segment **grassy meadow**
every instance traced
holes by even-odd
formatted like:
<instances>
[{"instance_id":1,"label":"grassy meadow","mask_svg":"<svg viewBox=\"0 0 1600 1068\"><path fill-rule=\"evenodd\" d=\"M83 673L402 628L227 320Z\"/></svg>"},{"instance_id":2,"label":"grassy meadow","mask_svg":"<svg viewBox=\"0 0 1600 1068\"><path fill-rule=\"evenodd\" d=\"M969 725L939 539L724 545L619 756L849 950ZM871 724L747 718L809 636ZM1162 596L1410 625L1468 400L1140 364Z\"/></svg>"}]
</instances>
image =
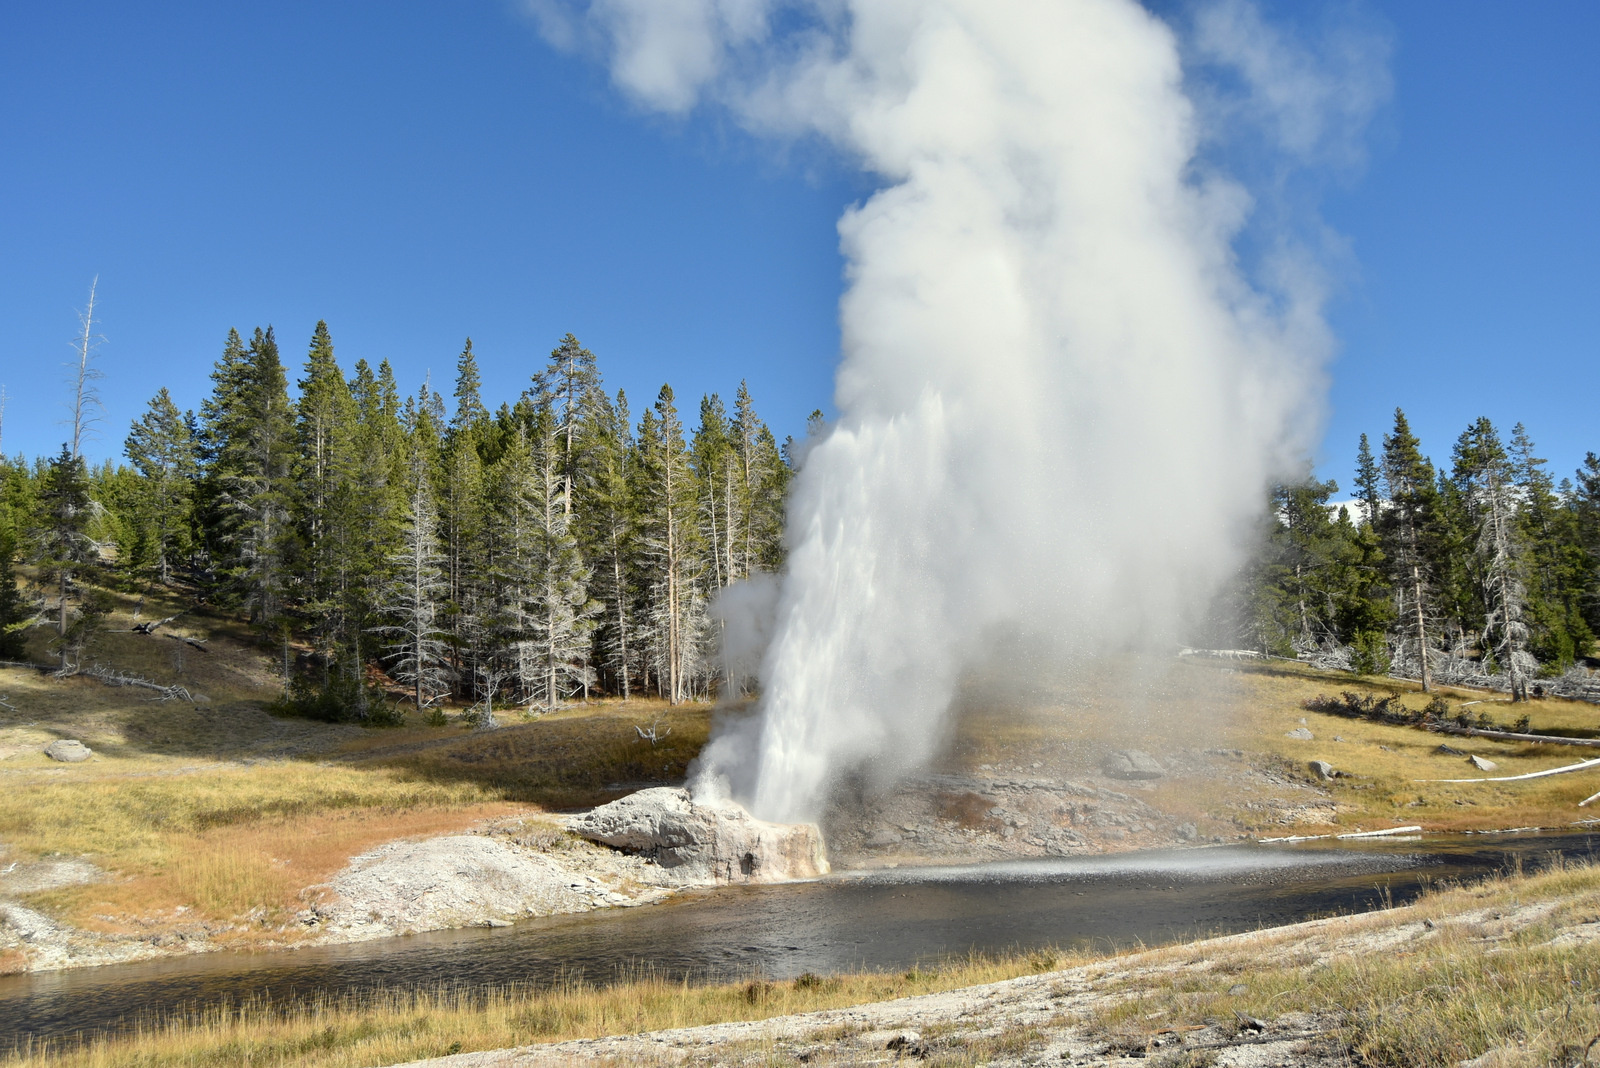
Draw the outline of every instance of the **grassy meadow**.
<instances>
[{"instance_id":1,"label":"grassy meadow","mask_svg":"<svg viewBox=\"0 0 1600 1068\"><path fill-rule=\"evenodd\" d=\"M150 689L109 686L84 675L61 680L26 668L0 667L0 865L61 857L85 858L110 874L104 881L21 894L23 902L71 925L110 934L141 934L184 924L202 924L212 941L244 945L281 942L299 936L293 917L311 893L356 854L395 838L434 835L513 815L529 817L592 805L648 783L679 781L708 734L712 710L700 704L671 708L656 700L598 701L531 718L520 709L497 710L498 730L475 730L452 708L441 726L411 713L402 727L373 729L274 716L265 707L282 692L274 651L257 647L230 619L187 614L170 629L205 640L205 652L168 638L131 633L134 609L146 620L174 614L179 607L122 597L92 649L94 663L161 684L184 686L195 700L162 700ZM62 765L44 756L41 749L56 738L77 738L95 752L87 763ZM662 739L654 745L639 738L634 726L659 721ZM34 633L33 660L48 657L47 636Z\"/></svg>"}]
</instances>

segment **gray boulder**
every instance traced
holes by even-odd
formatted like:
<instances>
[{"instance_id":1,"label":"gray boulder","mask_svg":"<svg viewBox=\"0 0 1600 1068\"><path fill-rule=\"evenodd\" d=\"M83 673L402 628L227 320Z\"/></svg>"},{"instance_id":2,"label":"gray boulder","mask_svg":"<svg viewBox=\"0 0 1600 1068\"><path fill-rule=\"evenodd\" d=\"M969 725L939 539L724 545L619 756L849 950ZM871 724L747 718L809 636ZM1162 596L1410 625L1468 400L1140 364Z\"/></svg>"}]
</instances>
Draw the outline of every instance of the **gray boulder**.
<instances>
[{"instance_id":1,"label":"gray boulder","mask_svg":"<svg viewBox=\"0 0 1600 1068\"><path fill-rule=\"evenodd\" d=\"M1297 727L1285 733L1286 737L1297 740L1313 740L1314 736L1312 732L1306 727Z\"/></svg>"},{"instance_id":2,"label":"gray boulder","mask_svg":"<svg viewBox=\"0 0 1600 1068\"><path fill-rule=\"evenodd\" d=\"M92 754L91 750L79 740L59 739L45 747L44 752L47 757L57 761L73 763L82 762L88 760Z\"/></svg>"},{"instance_id":3,"label":"gray boulder","mask_svg":"<svg viewBox=\"0 0 1600 1068\"><path fill-rule=\"evenodd\" d=\"M813 824L780 824L757 820L734 802L696 803L686 789L665 787L643 790L567 820L567 829L582 837L632 854L653 858L670 881L683 885L777 882L823 875L829 870L820 833Z\"/></svg>"},{"instance_id":4,"label":"gray boulder","mask_svg":"<svg viewBox=\"0 0 1600 1068\"><path fill-rule=\"evenodd\" d=\"M1332 765L1325 761L1319 760L1309 761L1309 767L1320 780L1327 781L1336 778L1340 775Z\"/></svg>"},{"instance_id":5,"label":"gray boulder","mask_svg":"<svg viewBox=\"0 0 1600 1068\"><path fill-rule=\"evenodd\" d=\"M1487 771L1495 770L1497 767L1497 762L1479 756L1474 754L1468 757L1468 762L1478 770Z\"/></svg>"},{"instance_id":6,"label":"gray boulder","mask_svg":"<svg viewBox=\"0 0 1600 1068\"><path fill-rule=\"evenodd\" d=\"M1113 752L1102 764L1102 770L1111 777L1127 780L1146 780L1160 778L1166 774L1163 766L1147 753L1134 749Z\"/></svg>"}]
</instances>

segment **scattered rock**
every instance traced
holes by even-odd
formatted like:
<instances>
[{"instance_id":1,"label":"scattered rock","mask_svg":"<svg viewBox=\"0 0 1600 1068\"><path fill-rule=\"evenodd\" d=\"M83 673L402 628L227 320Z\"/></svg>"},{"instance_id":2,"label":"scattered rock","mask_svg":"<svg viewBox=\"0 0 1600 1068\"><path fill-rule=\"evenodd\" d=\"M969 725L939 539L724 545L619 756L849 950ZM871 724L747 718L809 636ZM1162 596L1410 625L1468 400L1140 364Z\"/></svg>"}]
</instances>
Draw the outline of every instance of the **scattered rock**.
<instances>
[{"instance_id":1,"label":"scattered rock","mask_svg":"<svg viewBox=\"0 0 1600 1068\"><path fill-rule=\"evenodd\" d=\"M921 1037L919 1032L912 1030L902 1030L889 1039L885 1045L887 1050L914 1055L919 1052Z\"/></svg>"},{"instance_id":2,"label":"scattered rock","mask_svg":"<svg viewBox=\"0 0 1600 1068\"><path fill-rule=\"evenodd\" d=\"M1338 777L1339 773L1331 764L1322 760L1314 760L1309 762L1309 767L1321 781L1329 781Z\"/></svg>"},{"instance_id":3,"label":"scattered rock","mask_svg":"<svg viewBox=\"0 0 1600 1068\"><path fill-rule=\"evenodd\" d=\"M1243 996L1247 994L1249 990L1248 986L1242 982L1229 987L1228 994L1231 996Z\"/></svg>"},{"instance_id":4,"label":"scattered rock","mask_svg":"<svg viewBox=\"0 0 1600 1068\"><path fill-rule=\"evenodd\" d=\"M1479 770L1486 771L1496 770L1497 766L1497 762L1484 758L1474 754L1468 757L1468 761L1471 765Z\"/></svg>"},{"instance_id":5,"label":"scattered rock","mask_svg":"<svg viewBox=\"0 0 1600 1068\"><path fill-rule=\"evenodd\" d=\"M880 829L868 835L863 844L868 848L882 848L899 844L902 840L902 836L892 830L886 829Z\"/></svg>"},{"instance_id":6,"label":"scattered rock","mask_svg":"<svg viewBox=\"0 0 1600 1068\"><path fill-rule=\"evenodd\" d=\"M91 750L80 741L71 739L59 739L44 748L44 754L51 759L62 762L76 763L88 760L92 754Z\"/></svg>"},{"instance_id":7,"label":"scattered rock","mask_svg":"<svg viewBox=\"0 0 1600 1068\"><path fill-rule=\"evenodd\" d=\"M1463 751L1455 748L1447 744L1440 744L1435 748L1434 753L1440 755L1462 756L1467 754Z\"/></svg>"},{"instance_id":8,"label":"scattered rock","mask_svg":"<svg viewBox=\"0 0 1600 1068\"><path fill-rule=\"evenodd\" d=\"M1184 841L1194 841L1198 835L1198 831L1196 825L1192 823L1181 823L1176 829L1176 833L1179 838Z\"/></svg>"},{"instance_id":9,"label":"scattered rock","mask_svg":"<svg viewBox=\"0 0 1600 1068\"><path fill-rule=\"evenodd\" d=\"M1298 727L1286 732L1286 737L1299 740L1312 740L1314 737L1313 733L1306 727Z\"/></svg>"},{"instance_id":10,"label":"scattered rock","mask_svg":"<svg viewBox=\"0 0 1600 1068\"><path fill-rule=\"evenodd\" d=\"M698 804L684 788L659 787L643 790L567 820L567 829L582 837L623 851L652 858L672 881L684 885L772 882L823 875L829 870L820 833L813 824L778 824L757 820L734 802Z\"/></svg>"},{"instance_id":11,"label":"scattered rock","mask_svg":"<svg viewBox=\"0 0 1600 1068\"><path fill-rule=\"evenodd\" d=\"M1127 780L1146 780L1160 778L1165 775L1165 770L1160 763L1148 754L1140 750L1131 749L1114 752L1102 763L1102 770L1112 777Z\"/></svg>"}]
</instances>

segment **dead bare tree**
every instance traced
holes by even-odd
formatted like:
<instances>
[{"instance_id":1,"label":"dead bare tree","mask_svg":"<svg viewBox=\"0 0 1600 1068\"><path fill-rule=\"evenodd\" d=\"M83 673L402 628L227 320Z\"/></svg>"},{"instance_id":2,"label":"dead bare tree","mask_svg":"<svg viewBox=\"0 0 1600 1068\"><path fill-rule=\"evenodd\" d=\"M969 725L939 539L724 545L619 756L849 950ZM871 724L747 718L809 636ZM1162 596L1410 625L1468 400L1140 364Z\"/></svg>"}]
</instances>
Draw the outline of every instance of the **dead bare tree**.
<instances>
[{"instance_id":1,"label":"dead bare tree","mask_svg":"<svg viewBox=\"0 0 1600 1068\"><path fill-rule=\"evenodd\" d=\"M73 386L71 455L75 458L81 457L83 440L88 430L98 419L93 410L102 408L96 383L104 374L94 366L95 349L104 338L94 333L94 313L98 275L92 281L87 307L79 314L81 333L74 341Z\"/></svg>"},{"instance_id":2,"label":"dead bare tree","mask_svg":"<svg viewBox=\"0 0 1600 1068\"><path fill-rule=\"evenodd\" d=\"M651 721L648 726L640 725L635 725L635 729L640 739L649 741L653 748L671 734L672 730L670 726L663 728L662 723L663 718L659 713Z\"/></svg>"}]
</instances>

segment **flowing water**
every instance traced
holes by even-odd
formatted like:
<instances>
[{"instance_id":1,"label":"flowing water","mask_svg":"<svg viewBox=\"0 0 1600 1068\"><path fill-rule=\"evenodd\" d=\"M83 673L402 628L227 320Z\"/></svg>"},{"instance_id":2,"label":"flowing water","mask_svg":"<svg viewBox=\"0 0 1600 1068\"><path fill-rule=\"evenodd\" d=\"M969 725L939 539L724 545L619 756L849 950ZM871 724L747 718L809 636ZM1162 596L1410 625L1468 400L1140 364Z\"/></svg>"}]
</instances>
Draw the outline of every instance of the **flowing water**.
<instances>
[{"instance_id":1,"label":"flowing water","mask_svg":"<svg viewBox=\"0 0 1600 1068\"><path fill-rule=\"evenodd\" d=\"M899 970L952 955L1053 946L1115 948L1238 931L1408 901L1431 883L1474 879L1514 865L1535 869L1554 856L1591 857L1600 846L1600 833L1435 837L1419 840L1214 847L1175 851L840 874L813 882L688 893L661 905L527 921L510 928L435 933L342 946L255 954L223 953L0 979L0 1035L13 1041L124 1029L178 1011L261 998L280 1005L380 990L447 986L479 991L513 984L546 985L577 976L599 983L646 973L703 981L869 969Z\"/></svg>"}]
</instances>

